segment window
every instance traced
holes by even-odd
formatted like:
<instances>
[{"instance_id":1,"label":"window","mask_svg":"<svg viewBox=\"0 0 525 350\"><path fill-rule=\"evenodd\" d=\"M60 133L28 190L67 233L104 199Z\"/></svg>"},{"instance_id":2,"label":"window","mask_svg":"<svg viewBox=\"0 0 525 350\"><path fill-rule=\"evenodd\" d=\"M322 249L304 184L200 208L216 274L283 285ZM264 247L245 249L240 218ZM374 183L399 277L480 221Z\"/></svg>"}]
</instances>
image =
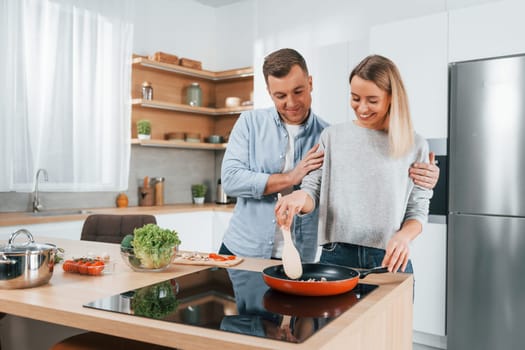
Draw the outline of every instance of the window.
<instances>
[{"instance_id":1,"label":"window","mask_svg":"<svg viewBox=\"0 0 525 350\"><path fill-rule=\"evenodd\" d=\"M4 49L0 59L0 122L0 191L13 191L28 192L33 190L36 170L42 168L47 169L49 181L40 185L49 191L115 191L127 189L130 155L130 117L131 113L130 96L133 26L123 15L115 16L77 6L81 1L19 0L0 0L0 44ZM98 3L100 8L118 1L87 1L92 7ZM121 11L126 2L120 1L118 5Z\"/></svg>"}]
</instances>

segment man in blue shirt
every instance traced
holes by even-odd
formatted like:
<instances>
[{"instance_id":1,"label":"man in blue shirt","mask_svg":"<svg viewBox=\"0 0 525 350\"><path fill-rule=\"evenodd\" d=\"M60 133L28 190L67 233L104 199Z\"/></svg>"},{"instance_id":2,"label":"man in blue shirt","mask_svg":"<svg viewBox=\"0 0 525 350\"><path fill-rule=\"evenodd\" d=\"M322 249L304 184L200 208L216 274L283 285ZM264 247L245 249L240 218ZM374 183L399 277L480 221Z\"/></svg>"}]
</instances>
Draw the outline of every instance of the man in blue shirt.
<instances>
[{"instance_id":1,"label":"man in blue shirt","mask_svg":"<svg viewBox=\"0 0 525 350\"><path fill-rule=\"evenodd\" d=\"M274 209L279 193L288 194L298 187L306 174L322 166L324 153L319 151L317 142L321 132L328 124L311 111L312 78L309 74L306 63L301 54L292 49L280 49L267 56L264 61L263 72L268 91L274 103L274 107L243 112L236 123L230 135L227 149L223 159L221 176L223 188L228 195L237 197L237 203L232 217L223 238L219 253L262 258L281 258L283 243L282 235L275 219ZM295 218L292 227L293 239L303 262L312 262L316 260L318 215L316 211L309 215ZM429 188L434 188L440 172L431 159L431 164L417 164L416 174L410 175L416 183Z\"/></svg>"}]
</instances>

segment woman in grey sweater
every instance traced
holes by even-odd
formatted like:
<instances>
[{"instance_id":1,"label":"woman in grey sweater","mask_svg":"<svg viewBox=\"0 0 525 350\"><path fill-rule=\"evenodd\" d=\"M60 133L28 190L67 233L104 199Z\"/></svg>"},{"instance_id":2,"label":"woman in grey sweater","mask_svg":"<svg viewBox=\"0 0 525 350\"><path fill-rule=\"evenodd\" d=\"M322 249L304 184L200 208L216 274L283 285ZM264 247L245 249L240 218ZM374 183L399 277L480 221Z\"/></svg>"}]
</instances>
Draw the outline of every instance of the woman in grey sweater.
<instances>
[{"instance_id":1,"label":"woman in grey sweater","mask_svg":"<svg viewBox=\"0 0 525 350\"><path fill-rule=\"evenodd\" d=\"M278 223L283 226L290 227L295 214L307 215L319 206L319 226L318 243L323 246L320 262L363 268L387 266L389 271L413 272L409 257L409 244L422 230L422 226L428 216L429 201L432 196L432 191L414 184L409 177L409 168L413 162L428 162L429 152L426 140L414 132L409 112L407 96L398 70L394 63L385 57L374 55L367 57L353 69L349 78L351 93L351 106L357 118L349 123L330 126L324 130L320 137L320 148L326 152L323 167L312 172L303 179L301 189L281 198L275 208Z\"/></svg>"}]
</instances>

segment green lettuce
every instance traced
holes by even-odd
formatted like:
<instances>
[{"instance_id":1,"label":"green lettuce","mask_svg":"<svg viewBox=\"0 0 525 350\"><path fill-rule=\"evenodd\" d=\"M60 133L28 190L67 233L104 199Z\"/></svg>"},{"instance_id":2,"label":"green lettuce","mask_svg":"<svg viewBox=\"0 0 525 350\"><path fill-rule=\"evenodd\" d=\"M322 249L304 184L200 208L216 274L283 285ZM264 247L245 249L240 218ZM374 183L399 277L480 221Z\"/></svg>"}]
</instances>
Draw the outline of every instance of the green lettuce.
<instances>
[{"instance_id":1,"label":"green lettuce","mask_svg":"<svg viewBox=\"0 0 525 350\"><path fill-rule=\"evenodd\" d=\"M165 229L161 228L155 224L148 224L134 230L134 237L131 243L136 257L140 260L142 267L155 269L163 267L170 263L175 247L181 244L178 234L175 230Z\"/></svg>"}]
</instances>

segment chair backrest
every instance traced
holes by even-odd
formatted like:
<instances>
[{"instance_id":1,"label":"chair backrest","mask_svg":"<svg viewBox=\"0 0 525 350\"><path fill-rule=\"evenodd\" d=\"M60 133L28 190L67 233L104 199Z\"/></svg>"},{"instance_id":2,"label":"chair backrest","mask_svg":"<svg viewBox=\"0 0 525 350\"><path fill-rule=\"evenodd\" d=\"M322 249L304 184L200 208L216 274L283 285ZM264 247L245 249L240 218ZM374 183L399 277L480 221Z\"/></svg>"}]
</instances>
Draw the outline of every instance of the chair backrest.
<instances>
[{"instance_id":1,"label":"chair backrest","mask_svg":"<svg viewBox=\"0 0 525 350\"><path fill-rule=\"evenodd\" d=\"M132 234L135 228L138 228L150 223L156 224L156 218L152 215L120 215L98 214L92 214L85 219L81 234L81 240L85 240L112 243L120 243L126 234Z\"/></svg>"}]
</instances>

